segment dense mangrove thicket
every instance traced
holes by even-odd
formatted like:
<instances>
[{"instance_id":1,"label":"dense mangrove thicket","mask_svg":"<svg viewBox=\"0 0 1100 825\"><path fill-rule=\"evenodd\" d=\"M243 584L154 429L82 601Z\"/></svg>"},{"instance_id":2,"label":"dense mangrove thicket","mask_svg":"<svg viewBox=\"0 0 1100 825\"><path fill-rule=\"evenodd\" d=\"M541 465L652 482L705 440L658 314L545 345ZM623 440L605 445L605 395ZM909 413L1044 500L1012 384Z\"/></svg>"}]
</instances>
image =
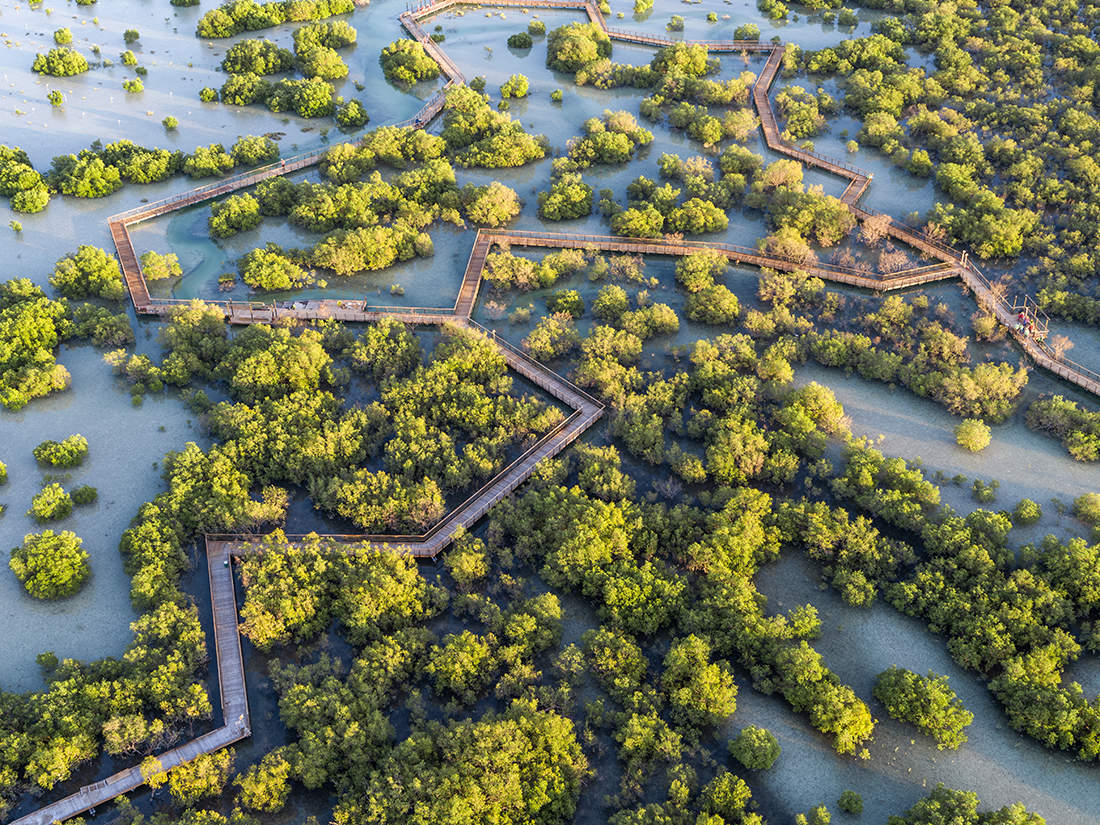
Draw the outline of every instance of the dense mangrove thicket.
<instances>
[{"instance_id":1,"label":"dense mangrove thicket","mask_svg":"<svg viewBox=\"0 0 1100 825\"><path fill-rule=\"evenodd\" d=\"M119 657L87 663L41 654L44 691L0 695L0 815L24 793L66 788L101 753L137 764L151 789L168 788L150 815L123 798L116 813L126 825L247 825L290 816L292 795L328 800L333 825L461 822L556 825L584 814L615 825L764 825L765 821L828 824L830 799L804 813L761 810L752 783L790 753L790 739L737 718L744 690L768 694L835 758L871 760L879 715L911 725L942 749L962 748L973 719L943 677L891 666L862 697L817 648L825 628L813 604L770 603L757 577L785 553L804 553L847 606L867 609L878 600L924 624L960 666L979 677L1014 731L1084 762L1100 761L1100 705L1066 675L1083 654L1100 652L1100 494L1080 496L1073 510L1091 536L1047 536L1018 550L1013 528L1040 521L1042 508L1025 498L1013 510L956 512L918 462L888 455L853 433L830 388L794 380L808 361L930 399L960 421L952 439L976 452L1021 408L1029 376L994 321L980 311L964 329L948 306L921 293L889 297L833 292L806 271L760 270L755 297L737 288L724 254L700 250L661 270L637 256L569 247L538 255L498 245L487 252L478 310L517 345L604 402L602 422L494 507L472 533L458 532L435 568L364 543L297 537L303 513L343 534L421 534L564 419L565 412L512 375L496 342L462 325L427 333L394 321L352 326L333 321L228 327L222 308L197 301L173 307L154 346L136 351L128 319L101 307L125 295L117 260L87 244L59 260L50 281L57 300L23 279L0 284L0 403L13 410L70 384L55 356L61 343L90 338L134 397L178 391L211 440L209 449L187 442L162 460L163 489L139 509L119 542L134 608L133 639ZM257 292L288 291L433 255L434 225L505 227L522 214L520 194L500 181L457 182L464 170L521 168L551 156L536 208L546 222L598 216L618 236L677 239L727 231L734 210L750 210L766 228L756 245L805 269L820 259L859 271L899 272L923 262L890 241L884 217L857 217L790 159L768 160L745 146L759 125L749 99L756 77L686 42L661 46L643 66L613 62L611 39L595 24L575 22L550 30L538 19L506 42L523 54L545 36L547 66L583 86L637 90L640 105L587 118L561 147L509 116L507 98L527 96L528 78L513 73L491 100L483 77L447 90L436 129L382 127L326 150L315 181L276 176L210 204L208 232L237 245L274 217L314 236L300 248L257 244L234 262L242 281ZM1049 4L1024 11L966 3L877 0L873 34L812 52L788 46L774 100L785 140L812 142L842 109L859 118L859 140L917 176L934 178L942 199L926 217L929 233L988 259L1027 257L1019 272L1055 316L1097 321L1094 201L1100 185L1088 26ZM335 93L359 34L344 19L352 0L233 0L198 16L198 37L225 39L222 86L203 88L199 99L363 126L367 108ZM249 765L227 749L165 772L154 755L211 724L208 648L194 595L182 589L202 533L256 534L233 564L241 586L240 631L275 694L281 727ZM87 199L183 173L199 180L278 161L279 147L270 134L174 152L122 140L57 158L40 174L22 150L0 146L0 191L18 212L44 209L52 191ZM74 532L42 529L11 551L10 570L35 599L69 597L89 579L88 554ZM1042 825L1022 804L980 813L976 795L939 786L889 825ZM1100 413L1057 395L1032 400L1025 419L1085 462L1100 457ZM381 49L381 74L402 88L438 78L442 69L419 41L399 39ZM28 513L45 524L97 499L96 489L47 476ZM42 467L73 468L88 446L76 435L34 448ZM34 70L61 75L81 70L61 31ZM140 260L151 281L181 276L178 257L149 251ZM617 176L621 192L592 183L646 157L656 161L656 175ZM298 23L286 45L243 34ZM648 154L667 126L685 153ZM862 797L846 789L835 805L858 816ZM785 18L784 3L762 0L764 13ZM996 486L975 482L976 498L990 500ZM735 37L760 37L749 23Z\"/></svg>"},{"instance_id":2,"label":"dense mangrove thicket","mask_svg":"<svg viewBox=\"0 0 1100 825\"><path fill-rule=\"evenodd\" d=\"M815 51L796 52L788 68L806 70L812 84L835 76L841 89L840 103L861 121L860 143L876 148L916 176L933 176L944 198L929 214L929 227L986 259L1029 255L1028 279L1039 287L1042 305L1050 313L1094 323L1095 317L1097 159L1093 145L1096 129L1091 68L1097 49L1087 35L1089 14L1083 19L1049 3L1024 10L971 3L914 4L900 0L877 0L869 5L892 12L873 25L874 34ZM829 96L800 91L786 125L795 137L809 134L804 125L815 121L808 111L818 106L830 110L838 103ZM932 59L928 66L915 65L906 48Z\"/></svg>"},{"instance_id":3,"label":"dense mangrove thicket","mask_svg":"<svg viewBox=\"0 0 1100 825\"><path fill-rule=\"evenodd\" d=\"M221 66L229 75L218 90L208 86L199 93L204 102L220 101L226 104L242 106L258 103L275 112L291 111L305 119L334 115L341 126L362 126L369 120L361 103L355 100L346 100L338 94L330 81L342 79L348 75L348 67L338 50L354 47L358 36L357 30L345 21L313 23L295 29L293 37L293 52L264 39L249 39L236 42L226 53ZM302 78L284 77L269 82L264 76L283 73L291 69L299 69Z\"/></svg>"},{"instance_id":4,"label":"dense mangrove thicket","mask_svg":"<svg viewBox=\"0 0 1100 825\"><path fill-rule=\"evenodd\" d=\"M208 38L225 38L247 31L256 31L290 22L302 22L321 19L354 11L354 0L268 0L264 3L253 0L232 0L224 5L207 11L200 19L197 28L197 36Z\"/></svg>"},{"instance_id":5,"label":"dense mangrove thicket","mask_svg":"<svg viewBox=\"0 0 1100 825\"><path fill-rule=\"evenodd\" d=\"M210 717L210 703L198 679L207 654L195 606L179 589L179 577L189 565L186 549L198 533L278 524L284 518L291 489L310 489L317 504L369 530L423 529L443 513L445 495L486 479L506 462L510 452L559 420L561 413L532 398L511 395L511 380L498 352L475 334L450 329L424 364L419 340L398 323L370 327L360 338L337 325L299 332L255 326L230 339L221 311L197 303L178 309L161 335L166 355L158 365L143 355L112 359L123 375L145 383L185 387L194 382L217 382L232 399L212 407L200 391L192 397L219 443L206 452L191 443L163 460L166 490L139 511L120 544L132 582L131 599L143 616L133 624L135 638L122 659L87 664L41 656L48 687L41 695L7 696L0 715L5 799L26 787L51 788L101 750L121 756L165 748L187 727ZM81 582L79 539L47 532L29 537L11 564L35 595L54 597L72 592ZM363 381L379 385L380 400L346 407L335 394ZM34 505L43 518L54 518L58 504L73 507L68 493L54 483ZM35 451L44 460L70 461L80 445L73 438ZM58 318L67 321L67 304L59 303ZM363 605L357 606L362 622L371 622ZM378 470L366 463L375 456Z\"/></svg>"},{"instance_id":6,"label":"dense mangrove thicket","mask_svg":"<svg viewBox=\"0 0 1100 825\"><path fill-rule=\"evenodd\" d=\"M493 168L524 165L545 155L544 138L528 135L517 121L490 108L486 97L466 87L457 87L447 96L442 137L411 129L384 126L369 133L356 144L345 143L329 149L321 163L323 183L293 183L280 176L263 182L250 194L234 194L212 205L209 224L212 235L226 237L257 227L265 216L284 216L294 225L324 236L310 249L285 249L273 243L245 254L237 263L243 282L258 290L284 290L313 282L318 271L343 276L387 268L400 261L433 255L434 246L427 230L438 220L464 227L466 220L476 225L499 226L517 217L521 205L515 191L500 183L458 186L452 161L460 166Z\"/></svg>"},{"instance_id":7,"label":"dense mangrove thicket","mask_svg":"<svg viewBox=\"0 0 1100 825\"><path fill-rule=\"evenodd\" d=\"M98 346L119 346L133 343L135 337L126 315L115 315L106 309L86 304L70 304L66 299L50 300L41 289L25 279L13 279L0 284L0 402L9 410L20 410L32 400L67 388L72 380L68 370L54 360L61 342L87 338Z\"/></svg>"}]
</instances>

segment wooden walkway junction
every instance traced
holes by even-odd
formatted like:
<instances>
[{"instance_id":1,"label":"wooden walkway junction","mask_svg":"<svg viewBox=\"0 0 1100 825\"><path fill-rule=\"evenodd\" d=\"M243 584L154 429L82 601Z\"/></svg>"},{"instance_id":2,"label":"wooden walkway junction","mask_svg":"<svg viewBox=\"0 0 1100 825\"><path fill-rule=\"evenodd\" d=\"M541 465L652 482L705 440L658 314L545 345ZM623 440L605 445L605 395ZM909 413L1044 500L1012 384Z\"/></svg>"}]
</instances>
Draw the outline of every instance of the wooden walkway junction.
<instances>
[{"instance_id":1,"label":"wooden walkway junction","mask_svg":"<svg viewBox=\"0 0 1100 825\"><path fill-rule=\"evenodd\" d=\"M1100 397L1100 374L1057 354L1045 343L1017 329L1017 311L966 255L890 217L884 231L932 260L932 264L894 273L874 273L818 262L794 261L738 245L667 238L645 239L580 234L495 230L478 232L455 303L447 308L370 306L364 301L308 300L279 304L218 301L231 324L271 323L282 319L372 321L390 318L413 324L455 324L483 332L495 342L510 368L537 384L573 412L429 531L421 536L323 536L333 543L368 543L431 560L447 547L459 528L468 528L527 479L541 460L557 455L603 416L603 405L582 390L471 320L487 255L494 245L589 249L636 254L684 255L703 249L718 250L735 263L786 270L801 269L829 281L881 291L905 288L960 276L980 304L1005 325L1026 354L1037 365ZM157 756L164 771L251 735L231 561L233 555L255 551L259 539L250 535L211 535L205 540L213 610L216 661L224 726ZM150 297L127 227L321 162L326 150L322 149L297 155L112 216L108 224L136 313L163 316L189 301ZM447 82L413 117L397 125L424 129L443 109L447 90L466 81L461 71L420 25L424 19L456 6L474 6L565 9L583 12L614 40L660 47L686 41L610 28L593 0L443 0L418 5L399 15L402 25L439 63ZM768 147L808 166L824 169L849 181L840 198L860 221L880 217L855 205L870 185L871 175L847 163L792 146L782 139L768 92L782 64L785 46L757 41L700 41L714 52L768 52L767 61L751 93ZM77 792L14 821L11 825L47 825L73 817L145 784L139 768L133 767L82 788Z\"/></svg>"},{"instance_id":2,"label":"wooden walkway junction","mask_svg":"<svg viewBox=\"0 0 1100 825\"><path fill-rule=\"evenodd\" d=\"M966 255L893 218L874 214L856 205L871 183L871 174L848 163L794 146L783 140L769 91L783 64L786 48L783 44L750 40L687 41L610 27L593 0L438 0L415 4L398 16L403 27L437 61L447 82L414 116L397 125L423 129L442 111L449 88L466 82L462 71L421 25L427 18L459 6L475 6L528 9L549 8L582 12L613 40L660 47L682 42L697 43L714 52L767 52L767 59L751 93L767 147L802 163L837 175L849 181L839 198L860 222L873 217L883 222L886 234L934 261L929 265L892 273L876 273L818 262L800 262L765 254L758 250L722 243L612 238L605 236L573 236L603 251L624 251L639 254L685 254L699 248L715 248L737 263L788 270L799 268L829 281L879 291L909 288L959 276L981 304L1004 324L1028 356L1038 365L1096 395L1100 395L1100 374L1055 353L1047 344L1016 328L1016 306L994 288ZM312 151L110 217L109 226L136 313L166 316L180 300L151 298L128 232L129 225L244 188L266 179L316 165L324 157L324 150ZM414 323L439 323L446 310L417 308L405 309L369 305L364 301L319 300L278 305L255 302L218 302L232 323L272 322L285 317L306 320L333 318L349 321L372 321L387 317ZM453 314L468 319L476 299L480 282L472 277L479 272L495 236L479 232ZM553 233L497 233L500 239L515 245L563 246L567 242Z\"/></svg>"}]
</instances>

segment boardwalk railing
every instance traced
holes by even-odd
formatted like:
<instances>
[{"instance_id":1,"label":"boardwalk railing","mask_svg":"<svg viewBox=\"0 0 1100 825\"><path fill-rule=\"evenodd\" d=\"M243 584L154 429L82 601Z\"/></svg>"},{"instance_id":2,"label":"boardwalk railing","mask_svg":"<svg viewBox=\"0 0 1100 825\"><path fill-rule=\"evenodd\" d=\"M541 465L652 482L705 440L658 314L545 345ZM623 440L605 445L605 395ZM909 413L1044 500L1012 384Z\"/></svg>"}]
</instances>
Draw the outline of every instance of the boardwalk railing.
<instances>
[{"instance_id":1,"label":"boardwalk railing","mask_svg":"<svg viewBox=\"0 0 1100 825\"><path fill-rule=\"evenodd\" d=\"M631 251L641 254L654 254L681 255L699 251L718 250L739 261L761 266L801 269L829 280L848 282L855 277L873 289L895 289L955 276L956 266L945 261L894 272L876 272L860 270L853 267L774 254L754 248L724 242L696 241L684 239L648 238L529 230L482 230L484 234L495 242L508 245L589 247L612 251Z\"/></svg>"}]
</instances>

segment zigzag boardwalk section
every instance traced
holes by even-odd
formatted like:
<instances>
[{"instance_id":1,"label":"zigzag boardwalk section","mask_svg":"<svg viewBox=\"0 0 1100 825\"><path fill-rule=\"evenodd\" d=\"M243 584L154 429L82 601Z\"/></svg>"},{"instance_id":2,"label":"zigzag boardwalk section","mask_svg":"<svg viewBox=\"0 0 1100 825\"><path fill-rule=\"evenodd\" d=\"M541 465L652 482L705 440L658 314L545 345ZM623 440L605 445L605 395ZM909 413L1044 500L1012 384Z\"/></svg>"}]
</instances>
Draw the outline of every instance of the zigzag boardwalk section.
<instances>
[{"instance_id":1,"label":"zigzag boardwalk section","mask_svg":"<svg viewBox=\"0 0 1100 825\"><path fill-rule=\"evenodd\" d=\"M268 179L313 166L320 162L327 150L316 150L288 158L238 175L222 179L215 183L195 188L183 193L158 201L146 204L108 218L108 225L118 253L119 260L135 311L140 314L165 314L164 302L151 299L129 233L129 226L208 200L242 189Z\"/></svg>"},{"instance_id":2,"label":"zigzag boardwalk section","mask_svg":"<svg viewBox=\"0 0 1100 825\"><path fill-rule=\"evenodd\" d=\"M423 536L340 535L320 537L334 543L367 543L424 559L434 559L450 544L459 529L469 529L494 506L513 492L529 477L540 462L556 456L602 417L604 405L559 375L478 325L450 314L442 317L483 334L495 342L509 367L542 388L573 411L569 415ZM258 549L257 537L246 535L207 535L206 552L211 595L217 672L224 724L217 729L157 756L163 770L174 768L206 753L212 753L251 735L251 731L231 558ZM84 787L77 792L15 821L12 825L47 825L70 818L143 786L145 778L136 766Z\"/></svg>"},{"instance_id":3,"label":"zigzag boardwalk section","mask_svg":"<svg viewBox=\"0 0 1100 825\"><path fill-rule=\"evenodd\" d=\"M965 255L890 217L885 232L938 262L898 273L870 273L829 264L790 260L731 244L542 232L479 231L454 306L450 308L403 308L368 306L364 301L317 300L282 305L219 301L231 324L271 323L281 319L367 321L394 319L405 323L435 325L453 323L489 334L510 367L548 392L574 411L432 529L421 536L324 536L329 542L370 544L432 560L449 545L458 529L470 527L526 480L540 461L557 455L600 419L604 408L596 399L471 320L487 255L493 245L593 249L640 254L683 255L704 249L718 250L733 262L783 270L802 269L826 280L880 291L905 288L957 276L974 292L976 300L1004 324L1034 363L1100 397L1100 374L1054 353L1048 346L1015 330L1015 310ZM245 738L251 733L231 560L234 555L256 551L258 537L242 535L206 536L207 563L212 598L216 661L224 725L157 757L165 771ZM136 313L164 315L186 301L151 299L127 227L319 163L326 150L315 150L112 216L108 223ZM461 5L581 10L614 40L661 47L687 41L609 28L593 0L444 0L415 7L399 16L403 26L437 61L448 81L413 117L397 125L423 129L443 108L448 88L465 81L462 72L419 24L430 15ZM720 52L768 52L768 59L753 89L753 99L768 147L808 165L832 172L850 181L840 198L860 221L877 216L855 205L870 184L871 174L846 163L793 147L782 140L769 94L785 53L784 46L754 41L701 41L708 50ZM11 825L49 825L75 816L145 784L139 767L131 767L14 821Z\"/></svg>"},{"instance_id":4,"label":"zigzag boardwalk section","mask_svg":"<svg viewBox=\"0 0 1100 825\"><path fill-rule=\"evenodd\" d=\"M707 250L720 252L732 262L752 266L788 271L800 270L828 281L879 291L898 290L958 276L957 267L947 263L938 263L891 273L874 273L826 263L792 259L769 254L753 248L718 242L708 242L661 238L651 239L600 235L514 230L482 230L478 239L487 238L493 243L505 246L575 248L643 255L659 255L682 256Z\"/></svg>"},{"instance_id":5,"label":"zigzag boardwalk section","mask_svg":"<svg viewBox=\"0 0 1100 825\"><path fill-rule=\"evenodd\" d=\"M161 769L166 771L186 763L201 755L217 751L251 735L249 720L232 573L228 564L222 564L222 555L211 555L208 545L208 564L213 607L218 676L221 691L224 725L157 756ZM142 786L146 782L139 767L134 766L97 782L84 786L77 792L16 820L10 825L48 825L71 818Z\"/></svg>"}]
</instances>

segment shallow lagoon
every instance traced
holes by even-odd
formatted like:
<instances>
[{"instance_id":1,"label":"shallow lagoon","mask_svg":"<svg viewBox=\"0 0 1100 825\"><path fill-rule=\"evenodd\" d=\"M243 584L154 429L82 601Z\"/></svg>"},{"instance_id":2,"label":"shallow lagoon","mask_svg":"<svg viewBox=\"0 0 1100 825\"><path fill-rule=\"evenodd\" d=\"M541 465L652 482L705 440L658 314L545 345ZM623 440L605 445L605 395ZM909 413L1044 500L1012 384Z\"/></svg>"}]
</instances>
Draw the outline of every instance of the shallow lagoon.
<instances>
[{"instance_id":1,"label":"shallow lagoon","mask_svg":"<svg viewBox=\"0 0 1100 825\"><path fill-rule=\"evenodd\" d=\"M130 639L129 623L136 617L130 606L129 585L118 549L119 537L141 505L161 487L159 461L168 450L181 449L188 441L207 442L176 396L149 396L141 407L133 407L127 390L120 387L96 349L81 347L61 350L58 360L73 372L75 388L32 403L19 413L0 413L0 458L8 467L9 482L0 489L0 500L8 509L0 521L0 547L5 551L21 542L25 534L46 529L73 531L82 538L90 558L92 578L72 599L43 603L28 596L5 564L0 577L0 626L20 631L0 634L0 689L14 691L37 689L43 684L34 657L39 653L51 649L61 658L91 659L120 654ZM90 506L75 507L70 517L41 526L25 513L47 474L60 477L65 490L87 483L99 489L99 500ZM62 473L45 473L30 454L33 446L46 439L59 440L77 431L89 440L89 455L82 466Z\"/></svg>"},{"instance_id":2,"label":"shallow lagoon","mask_svg":"<svg viewBox=\"0 0 1100 825\"><path fill-rule=\"evenodd\" d=\"M953 663L941 638L930 635L920 622L903 615L879 600L868 610L846 606L835 592L817 589L818 567L797 554L786 554L779 563L765 568L757 578L759 589L769 597L769 612L781 612L810 601L817 607L822 623L822 637L813 643L829 667L867 701L878 722L869 761L837 757L822 738L778 699L760 695L744 684L738 699L738 709L729 726L731 735L749 723L773 729L784 750L773 769L755 777L754 792L777 821L790 821L795 814L824 801L831 806L843 789L853 789L864 795L864 821L882 823L892 813L900 812L941 782L951 787L975 791L987 808L1022 802L1053 825L1092 825L1100 808L1100 791L1095 768L1075 762L1063 754L1049 751L1012 731L980 679ZM893 721L870 695L876 674L894 664L922 673L932 670L949 676L951 686L976 719L967 729L968 741L958 752L940 751L913 728Z\"/></svg>"},{"instance_id":3,"label":"shallow lagoon","mask_svg":"<svg viewBox=\"0 0 1100 825\"><path fill-rule=\"evenodd\" d=\"M890 720L882 720L870 763L838 758L815 732L781 703L743 687L730 731L755 722L774 729L786 750L774 770L751 780L763 811L780 822L851 787L863 793L870 822L903 809L938 781L977 791L989 806L1021 799L1055 823L1095 823L1100 804L1096 770L1042 749L1011 731L980 682L951 663L942 641L884 604L866 612L846 607L830 592L817 592L814 566L792 556L761 574L761 586L776 611L807 600L818 605L825 626L819 647L831 667L867 699L874 674L893 663L950 674L954 686L977 717L968 744L958 754L942 755ZM197 91L224 78L214 67L235 38L207 43L192 36L195 21L205 8L176 9L161 0L116 0L87 7L62 4L51 14L24 5L0 7L0 30L13 45L0 51L0 104L4 141L25 147L40 169L57 153L78 151L96 138L189 149L215 141L230 143L240 134L279 132L284 154L345 138L330 121L310 122L264 110L199 103ZM74 374L71 390L34 403L18 414L0 412L0 459L8 464L11 481L0 493L10 510L0 523L0 537L11 547L35 526L23 513L42 479L29 451L38 441L80 431L90 439L90 458L66 486L89 483L100 488L101 500L56 525L81 534L92 557L93 578L81 595L48 607L22 596L13 576L0 574L0 622L20 630L0 640L1 688L31 690L42 684L33 657L43 650L84 658L119 654L130 639L128 585L117 551L117 539L139 505L160 490L158 463L165 451L202 438L177 399L151 396L137 409L93 349L62 349L58 359ZM994 443L980 455L968 455L953 445L954 419L932 402L832 370L805 364L796 380L817 380L834 388L859 434L883 437L884 452L922 458L928 470L1001 481L996 507L1010 507L1025 494L1045 505L1041 525L1011 534L1013 542L1033 541L1046 532L1075 533L1080 526L1048 505L1051 496L1065 500L1098 487L1095 468L1072 462L1057 443L1027 431L1020 415L994 429ZM533 96L510 109L529 129L546 133L559 153L587 118L616 107L636 111L640 92L579 88L545 68L543 39L525 56L506 48L504 40L534 17L511 9L486 18L484 9L439 16L447 50L470 76L485 74L492 94L513 71L530 76ZM137 202L187 189L189 181L180 177L157 186L129 186L101 201L83 202L57 197L37 216L14 215L0 204L0 226L14 216L24 224L22 236L0 235L11 273L45 284L54 261L81 242L110 247L104 218ZM201 236L207 212L200 207L141 227L134 233L139 249L177 250L189 274L172 292L179 297L217 297L216 278L244 251L268 240L301 243L312 237L275 222L218 246ZM376 295L376 302L447 306L456 292L472 239L471 233L440 226L432 231L437 255L344 284L330 284L327 296ZM755 21L766 40L774 35L809 48L828 46L853 32L804 18L779 25L766 21L749 1L666 6L635 20L629 2L615 0L610 25L661 33L671 13L686 17L684 37L730 37L735 24ZM376 58L381 47L400 35L397 0L380 0L348 17L361 36L354 50L343 52L352 74L368 87L357 95L349 79L341 92L363 98L374 126L410 117L437 86L429 83L407 94L385 84ZM70 25L77 47L86 54L94 42L113 60L124 47L120 32L134 25L143 36L132 48L149 71L144 94L126 95L119 84L133 73L120 65L64 80L42 79L29 71L30 53L52 47L52 30ZM931 206L936 193L873 150L862 149L851 160L876 174L865 202L896 215ZM545 225L536 216L536 194L548 185L550 159L518 170L459 172L461 182L501 179L527 201L518 226L607 232L602 218ZM664 125L653 127L656 141L628 166L591 170L585 177L624 198L626 184L639 174L656 177L659 153L699 154L702 147ZM734 214L723 239L748 245L766 232L759 216ZM820 151L846 158L844 129L854 136L854 121L841 116L815 142ZM646 272L662 282L651 296L679 307L683 299L671 282L671 262L651 261ZM1098 658L1089 656L1069 669L1091 694L1100 689ZM752 271L732 270L726 282L748 304L756 287ZM270 695L258 678L249 683L257 718L273 719ZM1090 364L1099 348L1095 331L1071 328L1081 340L1073 355ZM1053 391L1081 398L1055 379L1033 372L1028 392ZM975 506L967 489L946 485L944 498L961 511ZM674 340L656 342L653 351L715 332L685 324ZM651 50L616 44L614 60L645 63ZM723 58L723 71L759 70L760 61ZM838 179L808 171L806 179L838 195ZM64 91L67 104L56 111L44 99L52 87ZM861 10L856 35L866 35L878 13ZM552 26L578 16L544 10L538 16ZM154 323L138 327L139 348L149 351ZM286 45L293 26L258 33ZM171 113L181 120L178 132L165 133L159 119ZM189 578L206 619L202 575ZM551 89L567 91L561 107L546 103ZM708 25L703 18L710 9L732 18ZM541 294L517 298L542 310ZM389 284L401 283L405 296L390 296ZM298 809L324 812L323 799ZM665 356L654 351L645 358L655 366Z\"/></svg>"}]
</instances>

